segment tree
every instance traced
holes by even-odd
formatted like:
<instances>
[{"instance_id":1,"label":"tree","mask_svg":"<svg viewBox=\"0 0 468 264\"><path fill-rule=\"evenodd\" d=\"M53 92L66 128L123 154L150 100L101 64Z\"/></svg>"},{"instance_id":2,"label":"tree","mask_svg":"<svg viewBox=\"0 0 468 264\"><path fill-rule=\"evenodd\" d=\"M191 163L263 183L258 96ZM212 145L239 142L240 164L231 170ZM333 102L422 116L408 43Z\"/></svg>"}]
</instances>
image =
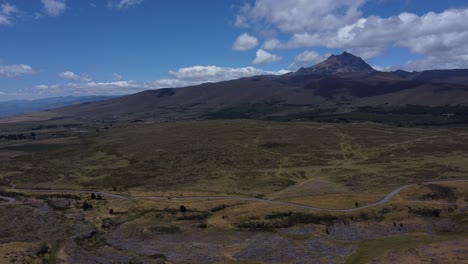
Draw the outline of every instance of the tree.
<instances>
[{"instance_id":1,"label":"tree","mask_svg":"<svg viewBox=\"0 0 468 264\"><path fill-rule=\"evenodd\" d=\"M91 199L94 200L96 199L96 196L93 192L91 195Z\"/></svg>"},{"instance_id":2,"label":"tree","mask_svg":"<svg viewBox=\"0 0 468 264\"><path fill-rule=\"evenodd\" d=\"M326 229L326 234L329 235L330 233L329 229L327 227Z\"/></svg>"},{"instance_id":3,"label":"tree","mask_svg":"<svg viewBox=\"0 0 468 264\"><path fill-rule=\"evenodd\" d=\"M112 208L109 210L109 214L112 215L114 214L114 210Z\"/></svg>"},{"instance_id":4,"label":"tree","mask_svg":"<svg viewBox=\"0 0 468 264\"><path fill-rule=\"evenodd\" d=\"M98 194L96 198L98 200L103 200L102 196L100 195L102 194Z\"/></svg>"},{"instance_id":5,"label":"tree","mask_svg":"<svg viewBox=\"0 0 468 264\"><path fill-rule=\"evenodd\" d=\"M355 202L355 206L356 208L360 205L359 204L358 202Z\"/></svg>"},{"instance_id":6,"label":"tree","mask_svg":"<svg viewBox=\"0 0 468 264\"><path fill-rule=\"evenodd\" d=\"M183 205L181 205L179 209L181 213L185 213L187 210L187 208Z\"/></svg>"}]
</instances>

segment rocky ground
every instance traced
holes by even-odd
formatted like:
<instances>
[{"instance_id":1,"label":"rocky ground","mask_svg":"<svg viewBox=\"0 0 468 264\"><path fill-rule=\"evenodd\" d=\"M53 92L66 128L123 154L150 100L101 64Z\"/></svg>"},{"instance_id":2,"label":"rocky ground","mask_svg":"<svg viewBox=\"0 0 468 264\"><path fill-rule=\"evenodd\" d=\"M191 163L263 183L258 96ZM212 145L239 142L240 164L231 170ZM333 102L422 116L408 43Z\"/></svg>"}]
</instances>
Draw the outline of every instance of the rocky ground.
<instances>
[{"instance_id":1,"label":"rocky ground","mask_svg":"<svg viewBox=\"0 0 468 264\"><path fill-rule=\"evenodd\" d=\"M123 201L116 199L92 200L93 209L83 210L82 205L88 194L66 196L62 194L52 196L42 195L18 197L16 204L2 206L0 212L0 263L206 263L344 263L352 259L359 259L367 242L378 239L381 247L386 245L386 238L391 242L389 248L373 257L365 259L374 263L428 263L462 263L466 259L466 217L465 208L458 208L453 214L425 217L418 215L406 215L396 220L372 218L366 221L353 216L351 221L335 220L328 222L297 224L281 228L255 229L242 229L228 224L230 219L224 219L229 207L216 207L221 213L189 208L185 214L161 204L157 209L135 201ZM414 247L405 240L405 246L395 248L392 239L414 239ZM223 219L224 227L215 221L206 221L210 217ZM421 236L434 238L427 241L419 242ZM108 210L111 206L116 210L112 215ZM233 203L233 210L242 205ZM440 249L446 250L447 254L441 254Z\"/></svg>"}]
</instances>

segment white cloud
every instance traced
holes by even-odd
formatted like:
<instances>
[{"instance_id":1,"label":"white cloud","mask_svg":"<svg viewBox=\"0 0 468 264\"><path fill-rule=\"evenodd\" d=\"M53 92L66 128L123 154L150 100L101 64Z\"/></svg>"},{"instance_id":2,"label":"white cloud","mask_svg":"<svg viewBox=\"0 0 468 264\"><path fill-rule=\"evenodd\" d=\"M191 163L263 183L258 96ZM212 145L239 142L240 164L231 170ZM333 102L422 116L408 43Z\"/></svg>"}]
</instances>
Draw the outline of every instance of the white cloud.
<instances>
[{"instance_id":1,"label":"white cloud","mask_svg":"<svg viewBox=\"0 0 468 264\"><path fill-rule=\"evenodd\" d=\"M194 66L192 67L182 68L176 71L169 71L170 78L161 79L147 82L129 81L95 82L87 82L49 85L43 84L34 86L30 94L35 94L39 97L46 97L68 95L117 95L128 94L150 89L173 88L184 87L209 82L216 82L260 75L280 75L290 72L286 70L274 71L266 71L252 67L236 68L229 68L214 66Z\"/></svg>"},{"instance_id":2,"label":"white cloud","mask_svg":"<svg viewBox=\"0 0 468 264\"><path fill-rule=\"evenodd\" d=\"M140 4L145 0L122 0L115 5L118 9L127 9L135 6Z\"/></svg>"},{"instance_id":3,"label":"white cloud","mask_svg":"<svg viewBox=\"0 0 468 264\"><path fill-rule=\"evenodd\" d=\"M74 73L74 72L69 71L65 71L58 74L61 78L72 80L74 81L89 82L93 79L86 74L79 75Z\"/></svg>"},{"instance_id":4,"label":"white cloud","mask_svg":"<svg viewBox=\"0 0 468 264\"><path fill-rule=\"evenodd\" d=\"M3 3L1 4L0 5L0 13L5 15L9 15L17 13L19 13L19 11L16 6L12 5L8 3Z\"/></svg>"},{"instance_id":5,"label":"white cloud","mask_svg":"<svg viewBox=\"0 0 468 264\"><path fill-rule=\"evenodd\" d=\"M16 6L10 4L5 2L5 3L0 4L0 25L8 25L12 23L12 21L11 21L14 14L18 14L20 12Z\"/></svg>"},{"instance_id":6,"label":"white cloud","mask_svg":"<svg viewBox=\"0 0 468 264\"><path fill-rule=\"evenodd\" d=\"M274 25L282 32L291 33L312 32L317 32L329 30L335 30L350 23L352 23L362 15L359 9L367 0L336 0L332 1L320 0L316 1L304 0L290 0L286 1L268 0L257 0L253 6L247 4L242 7L236 18L236 26L248 26L261 24L265 26Z\"/></svg>"},{"instance_id":7,"label":"white cloud","mask_svg":"<svg viewBox=\"0 0 468 264\"><path fill-rule=\"evenodd\" d=\"M256 52L256 57L252 62L252 64L257 65L268 65L281 60L283 58L280 56L278 56L265 51L266 50L260 49Z\"/></svg>"},{"instance_id":8,"label":"white cloud","mask_svg":"<svg viewBox=\"0 0 468 264\"><path fill-rule=\"evenodd\" d=\"M410 71L418 71L438 69L468 69L468 55L448 54L445 56L432 56L430 55L422 59L418 60L411 60L404 64L399 66L393 67L393 69L399 68Z\"/></svg>"},{"instance_id":9,"label":"white cloud","mask_svg":"<svg viewBox=\"0 0 468 264\"><path fill-rule=\"evenodd\" d=\"M345 49L366 59L381 56L390 47L398 47L407 49L411 52L425 56L423 60L419 61L418 65L439 62L448 67L460 65L467 67L468 62L465 58L468 53L468 24L465 20L468 16L468 8L449 9L439 13L431 12L421 15L406 13L384 18L377 16L363 17L360 9L368 0L354 0L322 1L298 0L283 1L267 0L257 0L254 5L246 5L240 9L236 19L236 26L250 27L258 31L273 29L290 36L289 40L283 41L273 38L267 39L261 47L266 50L302 48L307 47L321 47ZM435 64L431 67L444 67ZM407 65L416 65L414 61Z\"/></svg>"},{"instance_id":10,"label":"white cloud","mask_svg":"<svg viewBox=\"0 0 468 264\"><path fill-rule=\"evenodd\" d=\"M123 76L117 73L113 73L112 76L114 81L121 81L123 78Z\"/></svg>"},{"instance_id":11,"label":"white cloud","mask_svg":"<svg viewBox=\"0 0 468 264\"><path fill-rule=\"evenodd\" d=\"M258 47L259 42L257 38L246 33L244 33L237 38L232 47L233 50L238 51L246 51L255 48L257 45Z\"/></svg>"},{"instance_id":12,"label":"white cloud","mask_svg":"<svg viewBox=\"0 0 468 264\"><path fill-rule=\"evenodd\" d=\"M298 55L294 58L294 62L288 67L293 70L297 70L298 68L308 66L312 66L312 65L323 61L327 59L327 58L332 55L330 53L324 54L320 54L314 51L305 51Z\"/></svg>"},{"instance_id":13,"label":"white cloud","mask_svg":"<svg viewBox=\"0 0 468 264\"><path fill-rule=\"evenodd\" d=\"M28 75L36 73L36 72L31 66L23 64L19 64L21 65L0 65L0 77L6 77L10 78L19 76L24 75Z\"/></svg>"},{"instance_id":14,"label":"white cloud","mask_svg":"<svg viewBox=\"0 0 468 264\"><path fill-rule=\"evenodd\" d=\"M51 87L47 85L37 85L33 87L36 89L45 90L45 89L49 89Z\"/></svg>"},{"instance_id":15,"label":"white cloud","mask_svg":"<svg viewBox=\"0 0 468 264\"><path fill-rule=\"evenodd\" d=\"M11 23L9 18L6 16L0 14L0 25L7 25Z\"/></svg>"},{"instance_id":16,"label":"white cloud","mask_svg":"<svg viewBox=\"0 0 468 264\"><path fill-rule=\"evenodd\" d=\"M296 61L294 62L307 63L317 63L322 61L326 59L331 54L322 55L314 51L304 51L304 52L296 56L294 60Z\"/></svg>"},{"instance_id":17,"label":"white cloud","mask_svg":"<svg viewBox=\"0 0 468 264\"><path fill-rule=\"evenodd\" d=\"M50 16L57 16L64 12L65 12L66 7L65 0L41 0L42 4L43 4L45 13Z\"/></svg>"},{"instance_id":18,"label":"white cloud","mask_svg":"<svg viewBox=\"0 0 468 264\"><path fill-rule=\"evenodd\" d=\"M169 74L175 79L180 81L187 82L187 84L197 84L205 82L216 82L235 79L259 75L271 75L284 74L289 71L266 71L252 67L234 68L228 68L213 66L192 66L194 67L182 68L177 71L170 71Z\"/></svg>"}]
</instances>

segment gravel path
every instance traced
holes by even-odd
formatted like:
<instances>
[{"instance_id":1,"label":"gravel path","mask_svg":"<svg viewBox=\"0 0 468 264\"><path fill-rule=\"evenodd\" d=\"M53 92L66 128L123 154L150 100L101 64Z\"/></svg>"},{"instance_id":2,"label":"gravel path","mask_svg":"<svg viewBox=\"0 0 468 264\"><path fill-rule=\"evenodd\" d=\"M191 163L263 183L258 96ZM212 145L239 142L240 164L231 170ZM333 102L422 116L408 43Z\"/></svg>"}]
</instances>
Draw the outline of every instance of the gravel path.
<instances>
[{"instance_id":1,"label":"gravel path","mask_svg":"<svg viewBox=\"0 0 468 264\"><path fill-rule=\"evenodd\" d=\"M16 200L17 199L8 197L0 196L0 205L5 205L12 204L16 202Z\"/></svg>"},{"instance_id":2,"label":"gravel path","mask_svg":"<svg viewBox=\"0 0 468 264\"><path fill-rule=\"evenodd\" d=\"M121 195L98 191L88 190L69 190L61 189L51 190L17 189L19 190L29 192L52 192L75 193L93 193L108 197L119 199L127 199L140 200L144 199L157 200L166 200L170 199L175 200L224 200L247 201L260 202L279 205L283 205L317 211L349 212L355 211L380 205L388 202L396 195L403 190L418 185L418 184L408 184L400 187L387 194L384 198L377 202L362 206L353 208L337 209L333 209L311 206L290 202L281 201L250 197L222 196L182 196L178 197L156 196L142 196L134 197ZM0 196L0 205L14 204L17 199ZM460 182L468 182L468 180L448 180L444 181L436 181L421 183L420 184L451 183ZM2 203L2 199L7 201Z\"/></svg>"}]
</instances>

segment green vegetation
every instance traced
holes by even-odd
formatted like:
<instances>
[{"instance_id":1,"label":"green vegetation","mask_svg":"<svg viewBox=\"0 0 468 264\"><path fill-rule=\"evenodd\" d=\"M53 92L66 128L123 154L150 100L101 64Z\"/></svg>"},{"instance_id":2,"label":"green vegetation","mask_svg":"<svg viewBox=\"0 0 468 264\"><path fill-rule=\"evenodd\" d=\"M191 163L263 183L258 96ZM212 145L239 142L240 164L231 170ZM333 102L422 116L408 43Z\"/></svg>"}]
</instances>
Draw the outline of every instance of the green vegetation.
<instances>
[{"instance_id":1,"label":"green vegetation","mask_svg":"<svg viewBox=\"0 0 468 264\"><path fill-rule=\"evenodd\" d=\"M416 185L403 191L386 204L353 212L320 212L278 203L228 199L222 196L259 197L276 201L331 208L353 208L375 202L394 189L405 184L431 181L465 179L468 172L468 129L464 127L403 127L369 123L342 124L299 122L278 122L247 120L206 121L183 122L94 124L65 128L57 122L55 127L34 130L38 138L0 142L0 195L17 198L15 205L4 205L9 210L0 210L0 255L20 247L21 254L42 260L53 259L59 263L67 253L86 262L85 256L131 256L124 261L141 260L174 261L175 256L183 256L194 244L198 249L189 251L204 261L207 253L216 255L221 263L229 261L235 264L236 254L251 247L271 248L275 251L305 252L305 247L314 254L324 251L343 260L348 256L349 263L369 262L396 251L400 257L413 247L423 251L426 245L439 242L446 247L459 248L447 243L445 234L452 235L457 243L463 244L468 221L460 206L467 201L467 184L445 183ZM19 188L62 189L88 189L85 193L52 191L36 193ZM25 133L38 124L21 127L14 125L9 129ZM125 199L103 195L104 192L133 198ZM36 256L43 245L47 245L49 252ZM21 244L17 241L27 241L31 244ZM435 234L433 239L426 234Z\"/></svg>"},{"instance_id":2,"label":"green vegetation","mask_svg":"<svg viewBox=\"0 0 468 264\"><path fill-rule=\"evenodd\" d=\"M28 144L24 145L12 146L7 146L0 149L3 150L16 151L33 152L47 152L61 149L67 146L68 145L60 144Z\"/></svg>"}]
</instances>

